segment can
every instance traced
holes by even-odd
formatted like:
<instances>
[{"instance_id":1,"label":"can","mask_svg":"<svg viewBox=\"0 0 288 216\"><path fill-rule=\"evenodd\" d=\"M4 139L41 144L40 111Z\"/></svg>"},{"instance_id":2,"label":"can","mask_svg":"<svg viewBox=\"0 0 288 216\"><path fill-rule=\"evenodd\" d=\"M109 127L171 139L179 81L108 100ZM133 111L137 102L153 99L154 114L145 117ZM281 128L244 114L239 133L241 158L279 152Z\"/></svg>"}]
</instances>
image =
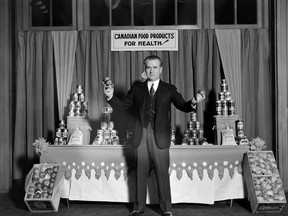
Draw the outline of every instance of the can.
<instances>
[{"instance_id":1,"label":"can","mask_svg":"<svg viewBox=\"0 0 288 216\"><path fill-rule=\"evenodd\" d=\"M69 108L70 110L75 109L75 102L73 101L72 100L69 104Z\"/></svg>"},{"instance_id":2,"label":"can","mask_svg":"<svg viewBox=\"0 0 288 216\"><path fill-rule=\"evenodd\" d=\"M237 137L242 138L244 137L244 131L242 130L238 130L237 133Z\"/></svg>"},{"instance_id":3,"label":"can","mask_svg":"<svg viewBox=\"0 0 288 216\"><path fill-rule=\"evenodd\" d=\"M79 100L82 102L84 102L85 98L84 93L81 93L79 96Z\"/></svg>"},{"instance_id":4,"label":"can","mask_svg":"<svg viewBox=\"0 0 288 216\"><path fill-rule=\"evenodd\" d=\"M101 122L101 130L107 130L108 126L107 122Z\"/></svg>"},{"instance_id":5,"label":"can","mask_svg":"<svg viewBox=\"0 0 288 216\"><path fill-rule=\"evenodd\" d=\"M221 102L222 104L221 100L217 100L216 103L216 107L221 107Z\"/></svg>"},{"instance_id":6,"label":"can","mask_svg":"<svg viewBox=\"0 0 288 216\"><path fill-rule=\"evenodd\" d=\"M227 116L228 114L228 107L226 106L222 108L222 115Z\"/></svg>"},{"instance_id":7,"label":"can","mask_svg":"<svg viewBox=\"0 0 288 216\"><path fill-rule=\"evenodd\" d=\"M77 85L77 86L76 90L78 94L81 94L83 91L82 85Z\"/></svg>"},{"instance_id":8,"label":"can","mask_svg":"<svg viewBox=\"0 0 288 216\"><path fill-rule=\"evenodd\" d=\"M111 138L116 137L117 137L117 131L115 130L111 130Z\"/></svg>"},{"instance_id":9,"label":"can","mask_svg":"<svg viewBox=\"0 0 288 216\"><path fill-rule=\"evenodd\" d=\"M243 130L244 126L243 121L242 120L238 120L236 124L236 129L239 130Z\"/></svg>"},{"instance_id":10,"label":"can","mask_svg":"<svg viewBox=\"0 0 288 216\"><path fill-rule=\"evenodd\" d=\"M110 130L104 130L104 136L103 136L105 140L110 139L111 135Z\"/></svg>"},{"instance_id":11,"label":"can","mask_svg":"<svg viewBox=\"0 0 288 216\"><path fill-rule=\"evenodd\" d=\"M217 106L216 109L217 116L218 115L222 115L222 107L221 106Z\"/></svg>"},{"instance_id":12,"label":"can","mask_svg":"<svg viewBox=\"0 0 288 216\"><path fill-rule=\"evenodd\" d=\"M219 100L223 101L225 98L225 94L222 90L221 92L219 92L218 96L219 94Z\"/></svg>"},{"instance_id":13,"label":"can","mask_svg":"<svg viewBox=\"0 0 288 216\"><path fill-rule=\"evenodd\" d=\"M73 95L73 101L77 102L78 100L78 95L79 94L75 93Z\"/></svg>"},{"instance_id":14,"label":"can","mask_svg":"<svg viewBox=\"0 0 288 216\"><path fill-rule=\"evenodd\" d=\"M113 130L114 128L114 123L115 122L111 121L107 124L107 126L109 130Z\"/></svg>"},{"instance_id":15,"label":"can","mask_svg":"<svg viewBox=\"0 0 288 216\"><path fill-rule=\"evenodd\" d=\"M58 128L56 133L56 137L60 138L61 136L62 138L62 132L60 128Z\"/></svg>"},{"instance_id":16,"label":"can","mask_svg":"<svg viewBox=\"0 0 288 216\"><path fill-rule=\"evenodd\" d=\"M231 98L231 94L228 90L226 93L225 91L225 98L228 102L229 101L233 98Z\"/></svg>"},{"instance_id":17,"label":"can","mask_svg":"<svg viewBox=\"0 0 288 216\"><path fill-rule=\"evenodd\" d=\"M191 112L190 117L190 121L194 122L197 121L197 113L195 112Z\"/></svg>"},{"instance_id":18,"label":"can","mask_svg":"<svg viewBox=\"0 0 288 216\"><path fill-rule=\"evenodd\" d=\"M197 120L195 126L196 130L200 130L200 122L198 121Z\"/></svg>"},{"instance_id":19,"label":"can","mask_svg":"<svg viewBox=\"0 0 288 216\"><path fill-rule=\"evenodd\" d=\"M192 130L194 127L194 122L192 121L188 121L187 124L187 129L191 130L190 129Z\"/></svg>"},{"instance_id":20,"label":"can","mask_svg":"<svg viewBox=\"0 0 288 216\"><path fill-rule=\"evenodd\" d=\"M228 114L231 115L235 115L235 109L232 105L230 108L229 106Z\"/></svg>"}]
</instances>

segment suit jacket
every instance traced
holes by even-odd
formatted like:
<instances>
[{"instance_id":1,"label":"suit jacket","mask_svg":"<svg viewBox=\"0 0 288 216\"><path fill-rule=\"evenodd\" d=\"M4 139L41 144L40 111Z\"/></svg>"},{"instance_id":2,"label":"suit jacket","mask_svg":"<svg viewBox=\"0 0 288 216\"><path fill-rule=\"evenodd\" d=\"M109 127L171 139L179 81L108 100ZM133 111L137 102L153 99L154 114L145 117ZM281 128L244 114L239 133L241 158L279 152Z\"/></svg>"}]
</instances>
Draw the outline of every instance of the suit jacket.
<instances>
[{"instance_id":1,"label":"suit jacket","mask_svg":"<svg viewBox=\"0 0 288 216\"><path fill-rule=\"evenodd\" d=\"M174 85L164 82L160 80L158 88L156 92L155 128L154 129L154 134L157 146L162 149L170 147L171 139L171 103L178 109L184 112L190 112L194 110L191 105L191 100L185 101L182 96ZM135 126L133 145L134 147L138 147L140 144L142 136L142 131L144 123L144 112L146 99L146 95L145 91L148 91L147 81L139 83L135 83L128 92L126 97L122 100L114 96L107 102L115 109L126 110L130 108L133 104L137 110L137 116Z\"/></svg>"}]
</instances>

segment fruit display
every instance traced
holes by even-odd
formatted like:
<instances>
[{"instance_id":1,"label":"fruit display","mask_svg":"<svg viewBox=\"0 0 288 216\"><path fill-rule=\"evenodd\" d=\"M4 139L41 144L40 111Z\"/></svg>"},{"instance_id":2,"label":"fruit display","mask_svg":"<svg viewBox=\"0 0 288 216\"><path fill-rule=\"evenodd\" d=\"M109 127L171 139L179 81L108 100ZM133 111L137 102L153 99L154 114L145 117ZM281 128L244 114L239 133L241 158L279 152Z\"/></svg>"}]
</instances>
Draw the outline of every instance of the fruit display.
<instances>
[{"instance_id":1,"label":"fruit display","mask_svg":"<svg viewBox=\"0 0 288 216\"><path fill-rule=\"evenodd\" d=\"M276 213L280 212L286 202L285 192L284 192L282 180L280 178L277 166L274 155L272 151L249 151L245 156L243 163L244 171L244 175L248 191L248 198L250 202L253 213L260 213L269 212Z\"/></svg>"},{"instance_id":2,"label":"fruit display","mask_svg":"<svg viewBox=\"0 0 288 216\"><path fill-rule=\"evenodd\" d=\"M25 198L28 199L51 199L53 194L53 190L55 185L55 181L57 176L57 174L59 167L58 165L44 165L38 164L40 165L34 165L32 172L31 178L28 185L26 189L26 193Z\"/></svg>"}]
</instances>

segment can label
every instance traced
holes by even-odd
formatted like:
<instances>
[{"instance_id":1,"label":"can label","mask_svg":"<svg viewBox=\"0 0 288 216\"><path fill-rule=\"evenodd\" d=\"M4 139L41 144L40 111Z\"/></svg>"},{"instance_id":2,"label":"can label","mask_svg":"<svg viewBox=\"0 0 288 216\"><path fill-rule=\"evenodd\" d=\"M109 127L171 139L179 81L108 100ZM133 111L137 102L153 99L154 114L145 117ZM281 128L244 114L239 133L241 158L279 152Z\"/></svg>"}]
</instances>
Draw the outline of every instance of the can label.
<instances>
[{"instance_id":1,"label":"can label","mask_svg":"<svg viewBox=\"0 0 288 216\"><path fill-rule=\"evenodd\" d=\"M107 130L107 126L108 128L107 122L101 122L101 130Z\"/></svg>"}]
</instances>

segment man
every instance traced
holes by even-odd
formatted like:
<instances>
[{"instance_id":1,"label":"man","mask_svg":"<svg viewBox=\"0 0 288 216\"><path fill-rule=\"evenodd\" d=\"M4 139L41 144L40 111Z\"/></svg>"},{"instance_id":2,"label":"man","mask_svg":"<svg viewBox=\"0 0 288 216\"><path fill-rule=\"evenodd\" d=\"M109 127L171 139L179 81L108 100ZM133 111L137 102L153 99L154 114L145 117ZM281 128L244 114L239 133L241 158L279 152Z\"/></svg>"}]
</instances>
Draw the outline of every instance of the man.
<instances>
[{"instance_id":1,"label":"man","mask_svg":"<svg viewBox=\"0 0 288 216\"><path fill-rule=\"evenodd\" d=\"M197 94L196 97L189 101L185 101L174 85L161 81L160 76L162 72L162 60L157 56L149 56L144 59L145 71L147 79L145 82L134 84L128 92L127 96L122 100L113 95L114 91L114 86L104 88L104 92L107 97L108 103L115 109L126 110L135 104L137 113L137 117L135 125L134 139L132 144L135 148L137 165L136 196L134 204L134 209L129 216L138 216L144 213L146 203L147 187L147 180L151 166L155 171L158 189L159 204L164 216L173 216L172 212L170 188L169 168L170 164L169 149L171 141L171 103L178 109L184 112L190 112L196 109L196 104L203 100L206 95Z\"/></svg>"}]
</instances>

